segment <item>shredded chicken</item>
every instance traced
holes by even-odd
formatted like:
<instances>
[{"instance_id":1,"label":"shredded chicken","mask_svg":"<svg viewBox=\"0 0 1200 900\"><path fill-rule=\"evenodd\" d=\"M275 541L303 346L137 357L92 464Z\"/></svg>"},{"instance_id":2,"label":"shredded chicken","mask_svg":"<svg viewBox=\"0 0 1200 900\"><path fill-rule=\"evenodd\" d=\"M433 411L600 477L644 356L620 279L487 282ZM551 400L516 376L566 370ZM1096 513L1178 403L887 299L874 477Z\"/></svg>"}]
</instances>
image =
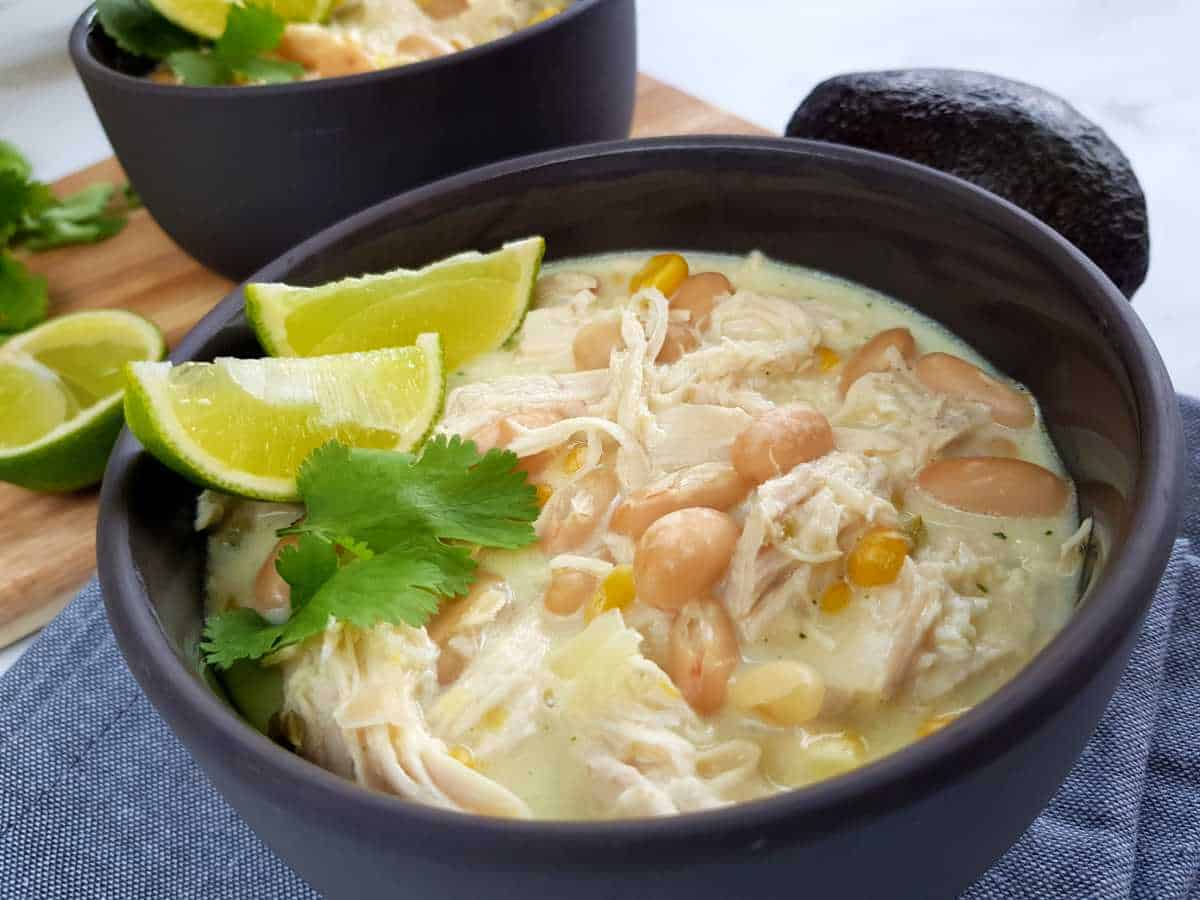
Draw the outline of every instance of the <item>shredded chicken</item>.
<instances>
[{"instance_id":1,"label":"shredded chicken","mask_svg":"<svg viewBox=\"0 0 1200 900\"><path fill-rule=\"evenodd\" d=\"M757 768L759 749L747 741L716 742L661 669L639 653L640 634L625 626L619 613L612 611L601 616L549 657L549 668L559 680L553 691L572 734L579 738L570 746L592 775L596 802L606 816L659 815L710 808L728 802L739 794L764 790Z\"/></svg>"},{"instance_id":2,"label":"shredded chicken","mask_svg":"<svg viewBox=\"0 0 1200 900\"><path fill-rule=\"evenodd\" d=\"M452 757L444 740L429 733L422 707L436 692L435 664L438 650L424 630L400 626L378 626L367 633L332 623L323 636L312 640L284 664L284 719L302 723L302 731L294 738L300 752L314 762L367 786L431 804L485 815L529 817L528 806L512 792Z\"/></svg>"},{"instance_id":3,"label":"shredded chicken","mask_svg":"<svg viewBox=\"0 0 1200 900\"><path fill-rule=\"evenodd\" d=\"M846 394L844 403L832 419L839 448L880 460L888 469L891 489L901 489L910 483L914 475L944 447L970 431L991 421L987 409L980 404L954 400L944 395L931 393L907 371L888 371L868 374L858 379Z\"/></svg>"},{"instance_id":4,"label":"shredded chicken","mask_svg":"<svg viewBox=\"0 0 1200 900\"><path fill-rule=\"evenodd\" d=\"M775 592L766 606L759 605L769 587L803 567L814 568L840 558L846 550L841 542L843 535L867 524L893 525L898 519L892 502L882 497L887 472L876 461L837 450L812 462L801 464L785 475L764 483L751 495L742 531L729 569L724 595L725 605L747 639L757 639L786 604L792 592ZM802 603L810 602L812 594L795 595ZM829 580L821 576L814 585L823 587Z\"/></svg>"}]
</instances>

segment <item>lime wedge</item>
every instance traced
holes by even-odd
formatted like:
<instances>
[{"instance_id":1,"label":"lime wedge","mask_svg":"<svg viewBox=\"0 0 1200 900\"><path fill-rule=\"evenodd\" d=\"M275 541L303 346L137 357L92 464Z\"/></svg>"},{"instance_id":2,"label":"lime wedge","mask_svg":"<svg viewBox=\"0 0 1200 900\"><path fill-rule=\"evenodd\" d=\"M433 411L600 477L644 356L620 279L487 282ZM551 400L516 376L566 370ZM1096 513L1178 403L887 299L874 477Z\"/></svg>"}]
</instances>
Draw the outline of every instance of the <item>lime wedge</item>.
<instances>
[{"instance_id":1,"label":"lime wedge","mask_svg":"<svg viewBox=\"0 0 1200 900\"><path fill-rule=\"evenodd\" d=\"M125 368L128 382L125 407L128 426L154 456L189 479L210 488L259 499L289 501L298 499L295 477L301 463L313 449L333 439L354 447L407 450L422 442L441 410L445 383L440 342L437 334L424 334L412 346L305 359L219 359L212 363L131 363Z\"/></svg>"},{"instance_id":2,"label":"lime wedge","mask_svg":"<svg viewBox=\"0 0 1200 900\"><path fill-rule=\"evenodd\" d=\"M52 370L33 361L18 359L0 360L0 407L5 411L0 418L0 448L6 450L24 446L35 441L77 415L79 408L65 384Z\"/></svg>"},{"instance_id":3,"label":"lime wedge","mask_svg":"<svg viewBox=\"0 0 1200 900\"><path fill-rule=\"evenodd\" d=\"M228 0L148 0L149 4L161 15L176 25L199 36L213 40L219 38L224 32L229 9L233 4Z\"/></svg>"},{"instance_id":4,"label":"lime wedge","mask_svg":"<svg viewBox=\"0 0 1200 900\"><path fill-rule=\"evenodd\" d=\"M129 360L158 360L166 353L162 335L153 324L135 314L118 310L102 310L65 315L16 336L0 347L0 479L38 490L71 491L98 481L122 423L122 366Z\"/></svg>"},{"instance_id":5,"label":"lime wedge","mask_svg":"<svg viewBox=\"0 0 1200 900\"><path fill-rule=\"evenodd\" d=\"M346 279L317 287L294 287L283 284L250 284L245 289L247 314L263 347L271 356L308 356L359 351L410 344L419 333L435 331L442 336L447 370L452 371L475 356L499 348L519 327L530 304L545 245L543 238L534 237L508 244L489 255L473 252L457 255L417 270L398 269L390 272Z\"/></svg>"},{"instance_id":6,"label":"lime wedge","mask_svg":"<svg viewBox=\"0 0 1200 900\"><path fill-rule=\"evenodd\" d=\"M269 8L285 21L306 22L323 22L327 20L337 4L335 0L259 0L258 4Z\"/></svg>"}]
</instances>

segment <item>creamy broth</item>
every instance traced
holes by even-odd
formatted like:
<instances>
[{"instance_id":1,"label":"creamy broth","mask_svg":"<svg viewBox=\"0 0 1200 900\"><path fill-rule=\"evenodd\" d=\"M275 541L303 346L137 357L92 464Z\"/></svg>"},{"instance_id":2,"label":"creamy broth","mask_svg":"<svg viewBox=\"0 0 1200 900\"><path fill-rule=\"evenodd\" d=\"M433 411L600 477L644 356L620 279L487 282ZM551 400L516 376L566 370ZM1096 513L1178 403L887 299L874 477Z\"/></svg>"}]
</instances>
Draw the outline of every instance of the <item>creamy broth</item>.
<instances>
[{"instance_id":1,"label":"creamy broth","mask_svg":"<svg viewBox=\"0 0 1200 900\"><path fill-rule=\"evenodd\" d=\"M278 655L286 692L284 717L304 756L361 783L430 803L477 813L555 818L605 818L686 812L764 796L851 770L942 728L1011 678L1063 625L1072 612L1089 527L1079 525L1074 491L1030 397L955 336L891 298L822 274L750 257L686 253L690 273L719 272L732 284L700 322L667 300L674 284L629 290L651 254L640 252L571 260L545 267L525 325L508 345L452 374L441 431L511 448L525 460L543 503L538 547L481 554L481 580L466 599L449 602L426 629L382 626L365 635L333 625L323 637ZM711 551L673 575L681 584L718 556L723 564L695 598L672 599L672 577L652 589L651 534L668 534L661 515L642 534L625 531L632 497L683 472L736 480L733 501L683 504L718 530ZM209 610L253 605L254 580L275 543L275 531L300 515L299 507L219 500L197 522L209 527ZM1040 467L1054 507L1000 516L947 505L930 473L934 463L963 457L1015 458ZM826 423L832 446L795 464L780 464L784 444L770 445L771 474L760 482L749 475L747 429L783 410ZM957 397L923 367L938 352L978 366L1030 422L1019 428L996 424L1004 408ZM911 332L916 354L885 353L882 363L847 385L842 378L871 338L897 327ZM620 333L610 353L588 356L580 334L608 322ZM696 666L683 654L698 633L725 635ZM584 588L576 605L547 589L566 573ZM610 360L607 368L576 370L584 357ZM641 358L674 340L657 363ZM733 647L725 664L715 646Z\"/></svg>"},{"instance_id":2,"label":"creamy broth","mask_svg":"<svg viewBox=\"0 0 1200 900\"><path fill-rule=\"evenodd\" d=\"M430 60L489 43L541 22L565 10L569 0L364 0L344 0L334 5L326 20L319 22L287 22L278 45L271 52L271 57L299 64L306 80L352 75ZM176 78L168 64L162 64L150 76L157 81L175 84ZM251 79L236 83L259 83Z\"/></svg>"},{"instance_id":3,"label":"creamy broth","mask_svg":"<svg viewBox=\"0 0 1200 900\"><path fill-rule=\"evenodd\" d=\"M376 68L415 62L480 45L504 37L560 11L568 4L546 0L351 0L340 5L323 28L326 32L362 49Z\"/></svg>"}]
</instances>

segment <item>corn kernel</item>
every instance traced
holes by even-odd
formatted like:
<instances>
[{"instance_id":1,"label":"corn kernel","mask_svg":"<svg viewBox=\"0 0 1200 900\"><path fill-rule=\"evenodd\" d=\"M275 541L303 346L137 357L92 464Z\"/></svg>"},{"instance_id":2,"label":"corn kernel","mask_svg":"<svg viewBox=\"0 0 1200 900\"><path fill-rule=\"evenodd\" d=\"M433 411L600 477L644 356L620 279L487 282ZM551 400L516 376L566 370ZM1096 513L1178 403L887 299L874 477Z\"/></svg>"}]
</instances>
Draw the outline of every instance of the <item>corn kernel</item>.
<instances>
[{"instance_id":1,"label":"corn kernel","mask_svg":"<svg viewBox=\"0 0 1200 900\"><path fill-rule=\"evenodd\" d=\"M926 737L944 728L963 714L967 709L960 709L931 716L919 725L917 729L918 736L922 738Z\"/></svg>"},{"instance_id":2,"label":"corn kernel","mask_svg":"<svg viewBox=\"0 0 1200 900\"><path fill-rule=\"evenodd\" d=\"M890 584L898 577L911 545L903 533L889 529L875 529L862 536L849 555L847 562L847 574L850 581L859 586L868 587Z\"/></svg>"},{"instance_id":3,"label":"corn kernel","mask_svg":"<svg viewBox=\"0 0 1200 900\"><path fill-rule=\"evenodd\" d=\"M475 770L479 770L479 764L470 748L461 744L457 744L448 749L448 755L467 767Z\"/></svg>"},{"instance_id":4,"label":"corn kernel","mask_svg":"<svg viewBox=\"0 0 1200 900\"><path fill-rule=\"evenodd\" d=\"M553 490L549 485L542 483L535 484L536 502L539 507L544 507L553 494Z\"/></svg>"},{"instance_id":5,"label":"corn kernel","mask_svg":"<svg viewBox=\"0 0 1200 900\"><path fill-rule=\"evenodd\" d=\"M528 26L532 26L540 23L562 12L562 6L549 6L532 16L528 22Z\"/></svg>"},{"instance_id":6,"label":"corn kernel","mask_svg":"<svg viewBox=\"0 0 1200 900\"><path fill-rule=\"evenodd\" d=\"M630 284L630 292L635 293L644 288L656 288L665 296L670 297L690 274L686 260L678 254L667 253L653 256L632 278Z\"/></svg>"},{"instance_id":7,"label":"corn kernel","mask_svg":"<svg viewBox=\"0 0 1200 900\"><path fill-rule=\"evenodd\" d=\"M838 580L827 588L823 593L818 604L822 612L835 614L843 610L849 603L852 598L852 590L845 580Z\"/></svg>"},{"instance_id":8,"label":"corn kernel","mask_svg":"<svg viewBox=\"0 0 1200 900\"><path fill-rule=\"evenodd\" d=\"M573 447L565 454L562 465L563 470L568 474L573 474L577 472L583 467L586 450L586 445L579 444Z\"/></svg>"},{"instance_id":9,"label":"corn kernel","mask_svg":"<svg viewBox=\"0 0 1200 900\"><path fill-rule=\"evenodd\" d=\"M817 365L820 371L825 372L829 372L838 366L841 362L841 356L835 351L828 347L822 345L816 348Z\"/></svg>"},{"instance_id":10,"label":"corn kernel","mask_svg":"<svg viewBox=\"0 0 1200 900\"><path fill-rule=\"evenodd\" d=\"M611 609L623 610L631 604L635 597L635 590L632 567L627 565L615 566L601 584L600 588L586 606L584 618L588 622Z\"/></svg>"},{"instance_id":11,"label":"corn kernel","mask_svg":"<svg viewBox=\"0 0 1200 900\"><path fill-rule=\"evenodd\" d=\"M497 706L488 710L481 719L481 724L488 730L496 731L503 727L507 720L508 716L507 710L502 707Z\"/></svg>"}]
</instances>

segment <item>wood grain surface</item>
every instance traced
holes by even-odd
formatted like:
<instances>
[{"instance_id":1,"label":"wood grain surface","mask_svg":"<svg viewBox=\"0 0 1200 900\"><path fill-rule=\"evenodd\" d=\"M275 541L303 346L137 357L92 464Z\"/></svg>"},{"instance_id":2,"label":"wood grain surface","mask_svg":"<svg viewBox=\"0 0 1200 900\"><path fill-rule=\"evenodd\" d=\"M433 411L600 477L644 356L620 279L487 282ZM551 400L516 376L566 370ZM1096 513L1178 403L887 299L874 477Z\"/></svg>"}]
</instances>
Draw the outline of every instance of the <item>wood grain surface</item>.
<instances>
[{"instance_id":1,"label":"wood grain surface","mask_svg":"<svg viewBox=\"0 0 1200 900\"><path fill-rule=\"evenodd\" d=\"M48 278L52 315L85 309L121 307L147 316L163 330L171 347L232 287L230 282L193 261L166 236L144 209L133 213L125 230L102 244L65 248L32 256L29 266ZM0 518L4 536L0 544L0 648L13 642L51 620L89 577L95 566L96 489L65 495L38 494L0 482ZM633 133L635 137L695 133L768 133L759 128L647 76L639 76ZM125 179L115 159L109 159L59 180L54 188L62 194L98 181L121 181Z\"/></svg>"}]
</instances>

